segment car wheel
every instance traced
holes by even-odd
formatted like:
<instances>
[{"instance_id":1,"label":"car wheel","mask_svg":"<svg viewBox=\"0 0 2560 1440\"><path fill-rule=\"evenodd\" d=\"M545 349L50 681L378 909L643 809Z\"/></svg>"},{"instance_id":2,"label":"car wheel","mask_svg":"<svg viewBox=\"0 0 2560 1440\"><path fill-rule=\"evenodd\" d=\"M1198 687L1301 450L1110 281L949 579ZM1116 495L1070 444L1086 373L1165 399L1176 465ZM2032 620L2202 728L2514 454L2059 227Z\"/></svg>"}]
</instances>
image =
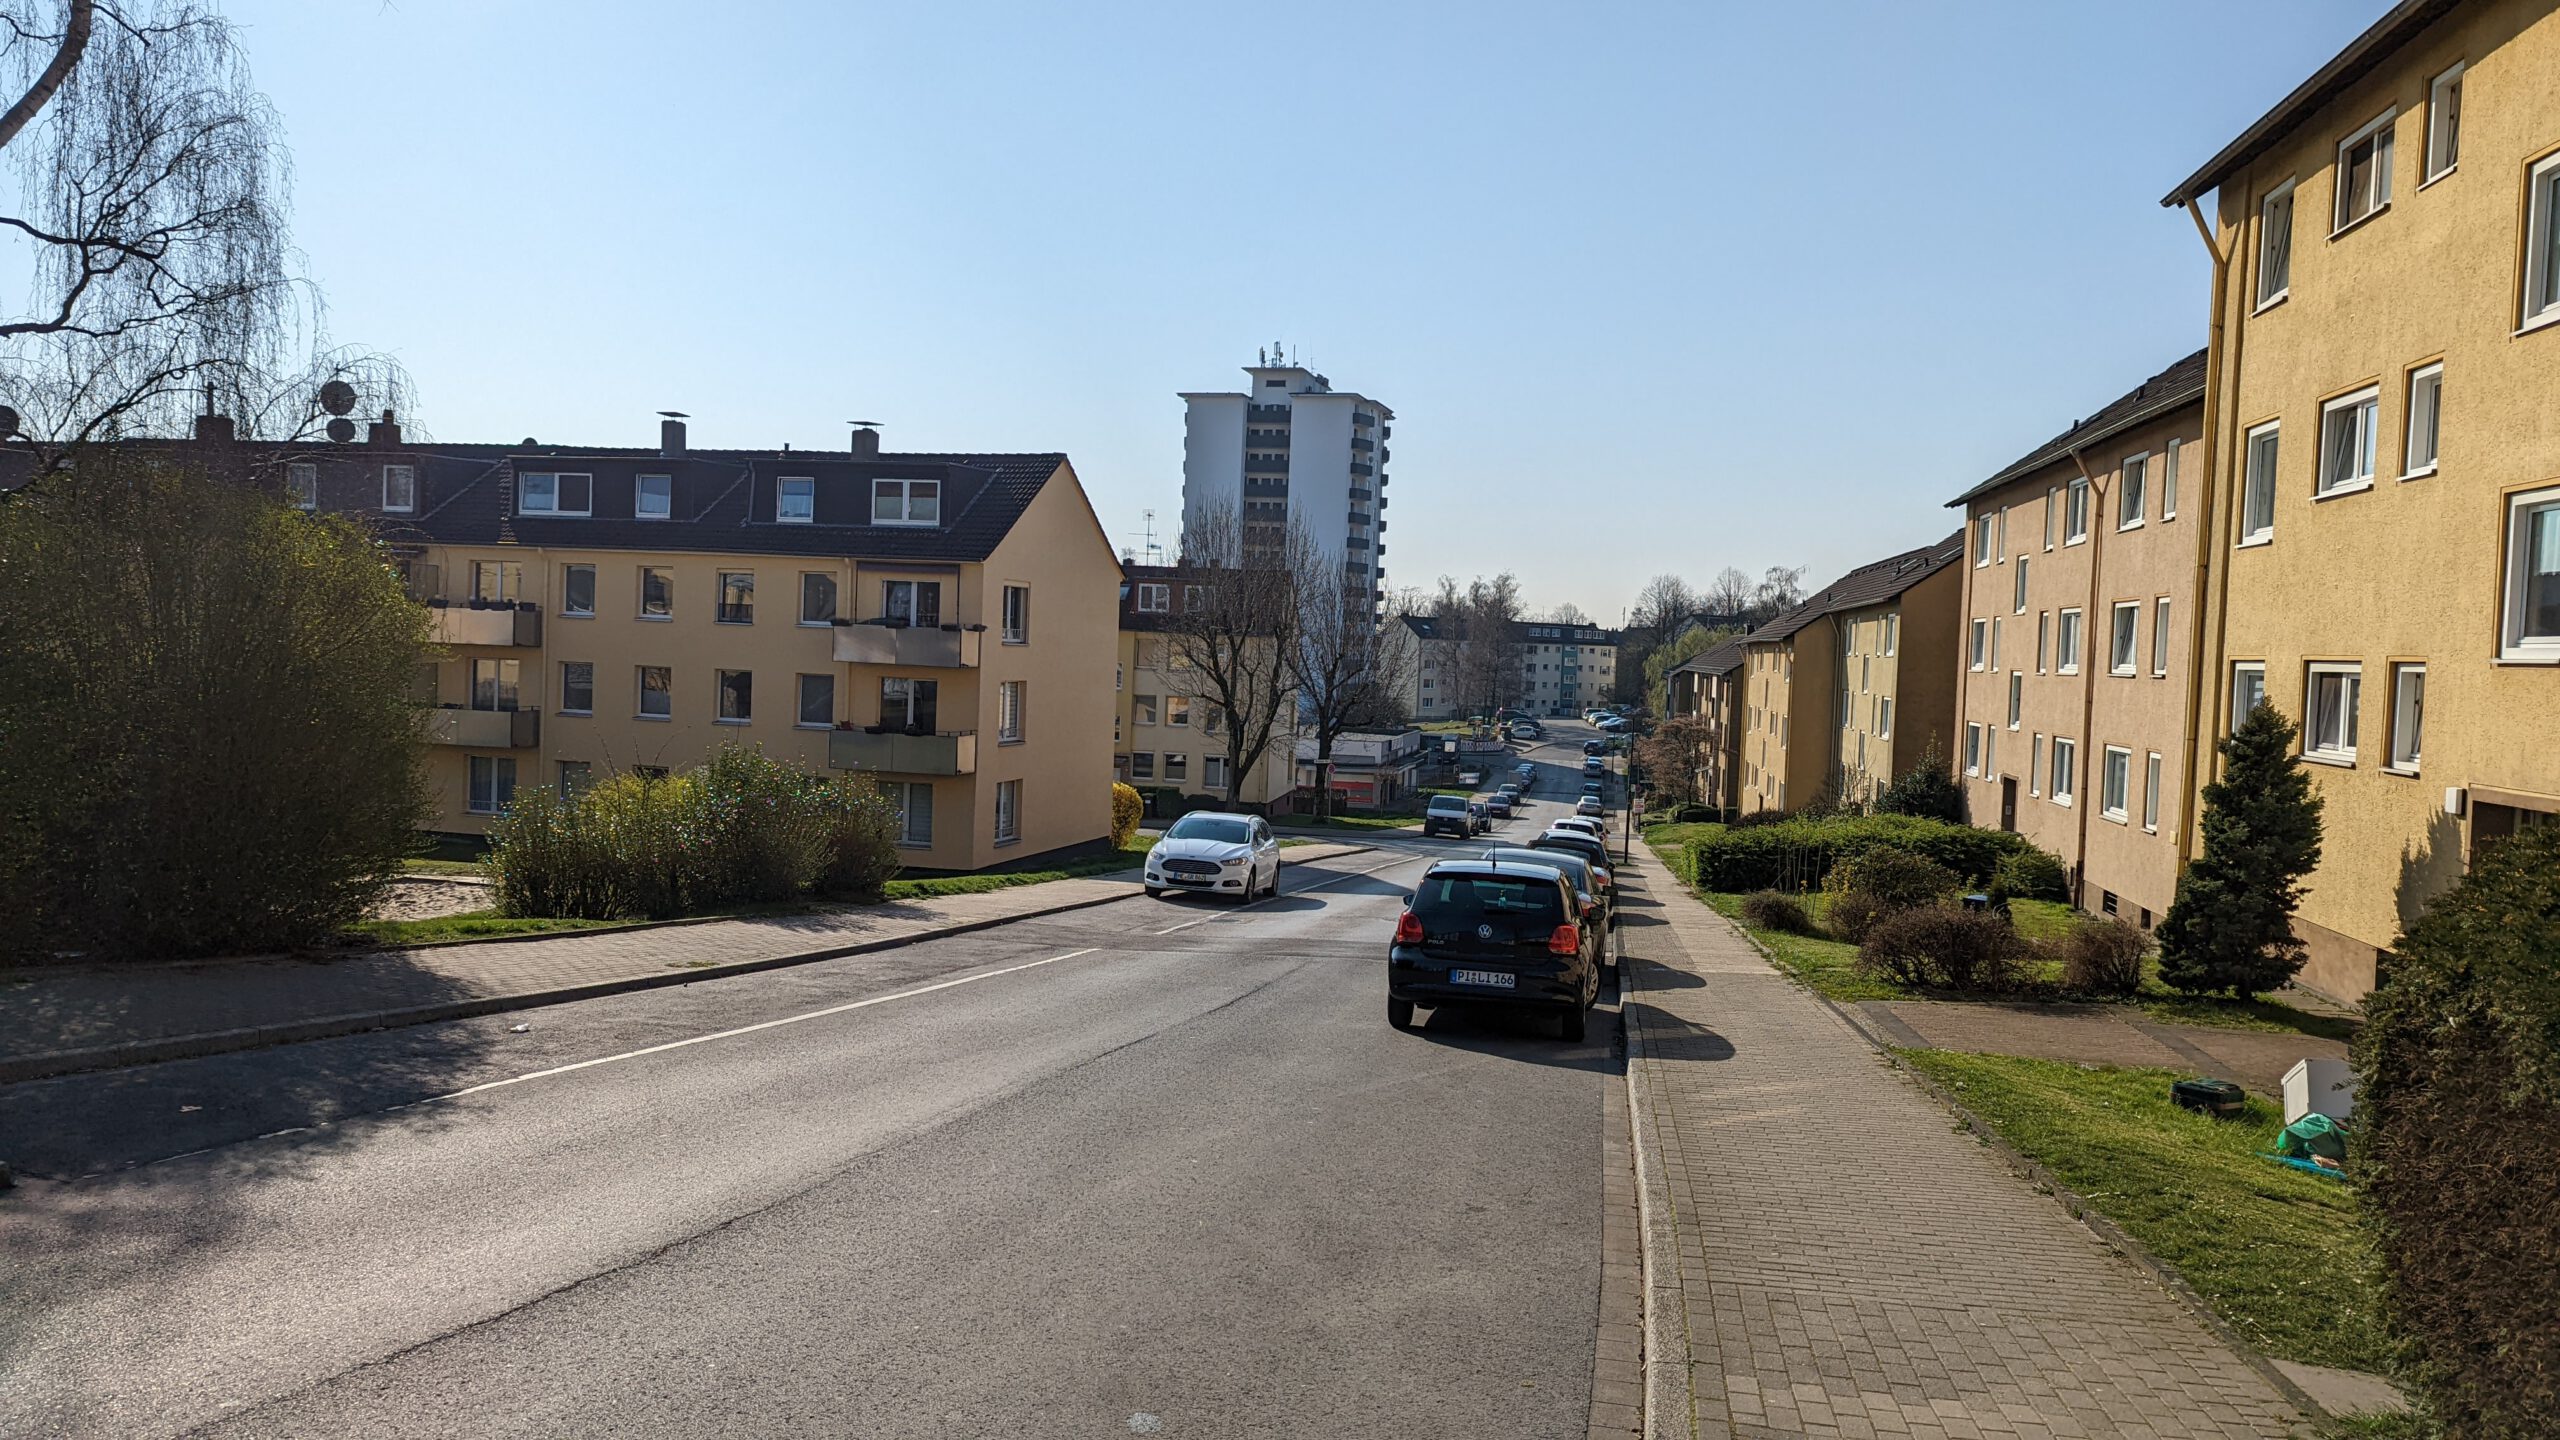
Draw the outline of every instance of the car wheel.
<instances>
[{"instance_id":1,"label":"car wheel","mask_svg":"<svg viewBox=\"0 0 2560 1440\"><path fill-rule=\"evenodd\" d=\"M1567 1043L1582 1043L1586 1035L1586 1007L1575 1005L1562 1013L1559 1028L1560 1038Z\"/></svg>"},{"instance_id":2,"label":"car wheel","mask_svg":"<svg viewBox=\"0 0 2560 1440\"><path fill-rule=\"evenodd\" d=\"M1152 900L1161 900L1165 893L1164 887L1148 886L1144 888L1146 897Z\"/></svg>"},{"instance_id":3,"label":"car wheel","mask_svg":"<svg viewBox=\"0 0 2560 1440\"><path fill-rule=\"evenodd\" d=\"M1390 998L1387 1009L1389 1022L1392 1028L1399 1031L1411 1031L1414 1027L1414 1001Z\"/></svg>"}]
</instances>

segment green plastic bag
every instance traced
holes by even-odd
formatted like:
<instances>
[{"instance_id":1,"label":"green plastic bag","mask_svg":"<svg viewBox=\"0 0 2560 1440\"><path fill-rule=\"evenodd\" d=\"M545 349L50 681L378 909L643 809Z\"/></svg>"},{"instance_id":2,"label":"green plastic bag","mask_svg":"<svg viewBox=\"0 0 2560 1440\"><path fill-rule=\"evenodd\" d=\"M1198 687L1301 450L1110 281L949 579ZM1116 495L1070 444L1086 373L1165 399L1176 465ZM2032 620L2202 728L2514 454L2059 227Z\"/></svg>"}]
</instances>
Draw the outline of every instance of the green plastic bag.
<instances>
[{"instance_id":1,"label":"green plastic bag","mask_svg":"<svg viewBox=\"0 0 2560 1440\"><path fill-rule=\"evenodd\" d=\"M2346 1156L2346 1131L2340 1124L2327 1115L2312 1112L2286 1126L2279 1136L2277 1153L2290 1158L2323 1158L2342 1163Z\"/></svg>"}]
</instances>

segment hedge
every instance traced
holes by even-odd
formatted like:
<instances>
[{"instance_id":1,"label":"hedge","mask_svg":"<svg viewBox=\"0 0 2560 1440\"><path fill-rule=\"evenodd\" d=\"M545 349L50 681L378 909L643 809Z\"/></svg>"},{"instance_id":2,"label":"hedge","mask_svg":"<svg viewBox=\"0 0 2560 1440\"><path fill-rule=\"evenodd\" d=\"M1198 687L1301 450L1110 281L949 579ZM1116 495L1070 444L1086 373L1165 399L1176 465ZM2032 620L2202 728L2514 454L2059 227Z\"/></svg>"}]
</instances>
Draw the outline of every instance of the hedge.
<instances>
[{"instance_id":1,"label":"hedge","mask_svg":"<svg viewBox=\"0 0 2560 1440\"><path fill-rule=\"evenodd\" d=\"M1723 892L1812 889L1821 886L1839 860L1880 845L1922 856L1952 871L1968 885L1987 885L2001 859L2034 848L2023 836L1904 814L1790 819L1761 825L1735 827L1691 843L1684 867L1700 889Z\"/></svg>"}]
</instances>

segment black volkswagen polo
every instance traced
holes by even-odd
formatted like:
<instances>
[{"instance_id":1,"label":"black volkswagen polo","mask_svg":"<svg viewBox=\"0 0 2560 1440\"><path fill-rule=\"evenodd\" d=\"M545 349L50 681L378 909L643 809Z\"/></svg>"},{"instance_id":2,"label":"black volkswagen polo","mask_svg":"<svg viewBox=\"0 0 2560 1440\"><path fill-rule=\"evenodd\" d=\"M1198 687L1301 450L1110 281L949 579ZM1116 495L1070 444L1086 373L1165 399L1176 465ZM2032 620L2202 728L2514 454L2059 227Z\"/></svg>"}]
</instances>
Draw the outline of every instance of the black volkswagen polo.
<instances>
[{"instance_id":1,"label":"black volkswagen polo","mask_svg":"<svg viewBox=\"0 0 2560 1440\"><path fill-rule=\"evenodd\" d=\"M1581 918L1574 888L1564 874L1544 866L1476 859L1440 862L1426 872L1397 924L1389 956L1389 1021L1397 1029L1411 1029L1416 1003L1433 1007L1450 1002L1487 1003L1553 1010L1559 1014L1562 1039L1576 1043L1584 1038L1586 1010L1598 999L1602 965Z\"/></svg>"}]
</instances>

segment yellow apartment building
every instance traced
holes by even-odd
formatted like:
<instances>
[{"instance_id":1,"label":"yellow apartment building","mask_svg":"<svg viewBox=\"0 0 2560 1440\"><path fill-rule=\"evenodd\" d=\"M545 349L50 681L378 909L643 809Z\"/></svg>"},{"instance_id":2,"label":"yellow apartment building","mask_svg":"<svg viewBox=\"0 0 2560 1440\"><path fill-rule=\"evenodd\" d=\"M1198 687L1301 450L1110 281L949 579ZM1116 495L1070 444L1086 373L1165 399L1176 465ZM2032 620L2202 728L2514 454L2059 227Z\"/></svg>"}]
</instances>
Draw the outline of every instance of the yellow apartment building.
<instances>
[{"instance_id":1,"label":"yellow apartment building","mask_svg":"<svg viewBox=\"0 0 2560 1440\"><path fill-rule=\"evenodd\" d=\"M2560 812L2560 514L2560 50L2560 16L2547 0L2402 2L2165 197L2191 210L2216 259L2203 441L2209 478L2195 539L2208 566L2199 697L2199 779L2234 718L2262 696L2303 724L2302 753L2326 802L2324 854L2296 918L2311 955L2303 983L2350 998L2372 987L2378 954L2483 844Z\"/></svg>"},{"instance_id":2,"label":"yellow apartment building","mask_svg":"<svg viewBox=\"0 0 2560 1440\"><path fill-rule=\"evenodd\" d=\"M1965 511L1964 656L1952 675L1960 683L1958 768L1973 822L2023 834L2066 864L2077 903L2150 929L2174 899L2189 752L2197 532L2202 529L2200 457L2206 355L2201 350L2149 378L1950 502Z\"/></svg>"},{"instance_id":3,"label":"yellow apartment building","mask_svg":"<svg viewBox=\"0 0 2560 1440\"><path fill-rule=\"evenodd\" d=\"M1272 744L1229 797L1226 736L1219 730L1216 708L1202 700L1196 676L1186 676L1163 632L1187 601L1187 587L1197 583L1197 574L1178 566L1127 566L1121 579L1118 624L1119 661L1115 672L1114 771L1117 778L1145 791L1155 788L1264 808L1286 801L1292 790L1291 744L1296 732L1285 720L1275 729Z\"/></svg>"},{"instance_id":4,"label":"yellow apartment building","mask_svg":"<svg viewBox=\"0 0 2560 1440\"><path fill-rule=\"evenodd\" d=\"M1696 783L1702 804L1729 810L1739 804L1741 769L1746 658L1742 637L1735 637L1690 658L1668 672L1666 705L1671 716L1698 719L1706 725L1707 739Z\"/></svg>"},{"instance_id":5,"label":"yellow apartment building","mask_svg":"<svg viewBox=\"0 0 2560 1440\"><path fill-rule=\"evenodd\" d=\"M421 680L438 832L477 835L527 785L572 791L612 772L685 769L726 743L758 744L777 758L875 776L898 804L909 866L974 871L1108 838L1112 698L1101 682L1115 662L1117 561L1064 455L882 454L869 430L841 452L690 450L681 421L668 421L657 449L538 445L411 445L387 422L360 441L293 455L284 462L287 492L305 508L359 515L374 525L432 618L445 655Z\"/></svg>"},{"instance_id":6,"label":"yellow apartment building","mask_svg":"<svg viewBox=\"0 0 2560 1440\"><path fill-rule=\"evenodd\" d=\"M1854 569L1760 630L1740 638L1740 770L1736 806L1743 811L1791 811L1830 798L1862 803L1920 761L1933 740L1944 755L1953 723L1955 638L1962 587L1955 573L1961 534Z\"/></svg>"}]
</instances>

